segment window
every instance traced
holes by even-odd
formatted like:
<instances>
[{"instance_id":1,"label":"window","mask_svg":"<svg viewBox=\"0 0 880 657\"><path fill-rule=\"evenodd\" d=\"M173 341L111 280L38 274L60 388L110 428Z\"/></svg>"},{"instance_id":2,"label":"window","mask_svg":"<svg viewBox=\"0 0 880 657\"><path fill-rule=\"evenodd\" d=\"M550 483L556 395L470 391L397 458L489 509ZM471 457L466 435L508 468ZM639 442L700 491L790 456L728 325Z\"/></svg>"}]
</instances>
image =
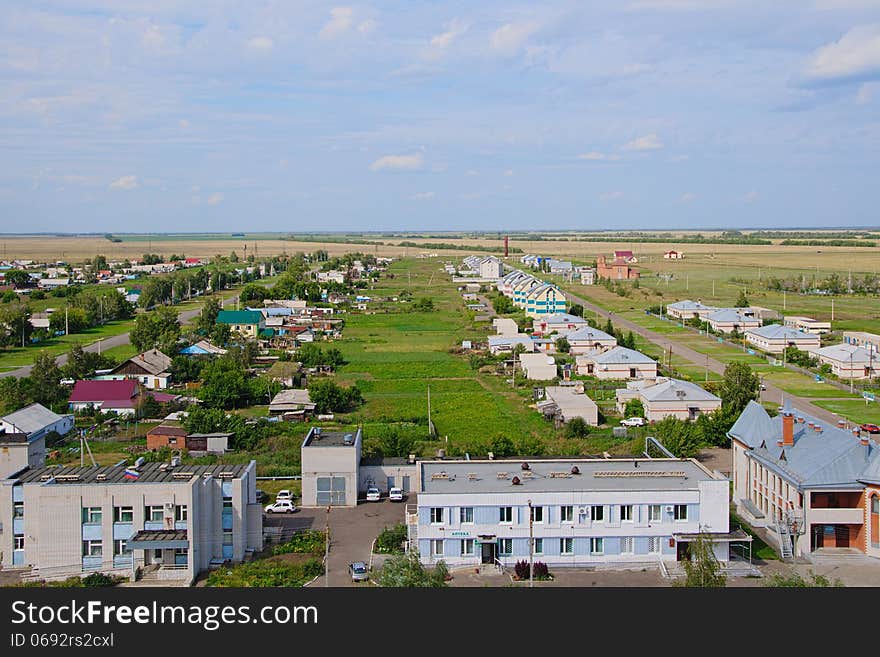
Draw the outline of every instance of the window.
<instances>
[{"instance_id":1,"label":"window","mask_svg":"<svg viewBox=\"0 0 880 657\"><path fill-rule=\"evenodd\" d=\"M560 509L560 517L562 523L573 523L573 506L562 506Z\"/></svg>"},{"instance_id":2,"label":"window","mask_svg":"<svg viewBox=\"0 0 880 657\"><path fill-rule=\"evenodd\" d=\"M622 505L620 508L621 521L628 522L633 522L633 505Z\"/></svg>"},{"instance_id":3,"label":"window","mask_svg":"<svg viewBox=\"0 0 880 657\"><path fill-rule=\"evenodd\" d=\"M186 522L188 518L188 509L187 505L175 505L175 522Z\"/></svg>"},{"instance_id":4,"label":"window","mask_svg":"<svg viewBox=\"0 0 880 657\"><path fill-rule=\"evenodd\" d=\"M113 523L133 523L133 507L129 506L124 506L122 507L114 507L113 512Z\"/></svg>"},{"instance_id":5,"label":"window","mask_svg":"<svg viewBox=\"0 0 880 657\"><path fill-rule=\"evenodd\" d=\"M594 522L600 522L604 521L604 507L601 505L593 505L591 508L591 517Z\"/></svg>"},{"instance_id":6,"label":"window","mask_svg":"<svg viewBox=\"0 0 880 657\"><path fill-rule=\"evenodd\" d=\"M222 544L227 546L233 544L233 535L232 531L224 531L222 537Z\"/></svg>"},{"instance_id":7,"label":"window","mask_svg":"<svg viewBox=\"0 0 880 657\"><path fill-rule=\"evenodd\" d=\"M443 540L431 540L431 552L432 556L443 556L444 552L444 544Z\"/></svg>"},{"instance_id":8,"label":"window","mask_svg":"<svg viewBox=\"0 0 880 657\"><path fill-rule=\"evenodd\" d=\"M103 552L102 540L82 540L82 553L84 557L89 557L102 556Z\"/></svg>"},{"instance_id":9,"label":"window","mask_svg":"<svg viewBox=\"0 0 880 657\"><path fill-rule=\"evenodd\" d=\"M430 518L431 524L443 524L443 507L432 507L430 510Z\"/></svg>"},{"instance_id":10,"label":"window","mask_svg":"<svg viewBox=\"0 0 880 657\"><path fill-rule=\"evenodd\" d=\"M560 538L560 553L563 555L572 555L574 552L573 538Z\"/></svg>"},{"instance_id":11,"label":"window","mask_svg":"<svg viewBox=\"0 0 880 657\"><path fill-rule=\"evenodd\" d=\"M592 555L600 554L604 554L604 539L600 537L594 537L590 539L590 551Z\"/></svg>"},{"instance_id":12,"label":"window","mask_svg":"<svg viewBox=\"0 0 880 657\"><path fill-rule=\"evenodd\" d=\"M13 505L13 518L24 518L24 502L15 502Z\"/></svg>"},{"instance_id":13,"label":"window","mask_svg":"<svg viewBox=\"0 0 880 657\"><path fill-rule=\"evenodd\" d=\"M102 520L102 511L101 507L83 507L82 512L82 524L101 524Z\"/></svg>"},{"instance_id":14,"label":"window","mask_svg":"<svg viewBox=\"0 0 880 657\"><path fill-rule=\"evenodd\" d=\"M512 554L512 539L508 538L499 539L499 554L504 556L508 556Z\"/></svg>"},{"instance_id":15,"label":"window","mask_svg":"<svg viewBox=\"0 0 880 657\"><path fill-rule=\"evenodd\" d=\"M474 539L463 539L461 546L461 554L464 556L470 556L474 555L475 551L475 543Z\"/></svg>"},{"instance_id":16,"label":"window","mask_svg":"<svg viewBox=\"0 0 880 657\"><path fill-rule=\"evenodd\" d=\"M661 522L661 505L650 505L648 511L649 509L649 522Z\"/></svg>"},{"instance_id":17,"label":"window","mask_svg":"<svg viewBox=\"0 0 880 657\"><path fill-rule=\"evenodd\" d=\"M224 513L231 512L233 508L233 503L231 499L223 499L222 504L222 508Z\"/></svg>"},{"instance_id":18,"label":"window","mask_svg":"<svg viewBox=\"0 0 880 657\"><path fill-rule=\"evenodd\" d=\"M124 556L131 555L132 551L128 546L126 540L114 540L114 556Z\"/></svg>"},{"instance_id":19,"label":"window","mask_svg":"<svg viewBox=\"0 0 880 657\"><path fill-rule=\"evenodd\" d=\"M23 550L25 543L25 539L24 535L14 535L14 550Z\"/></svg>"},{"instance_id":20,"label":"window","mask_svg":"<svg viewBox=\"0 0 880 657\"><path fill-rule=\"evenodd\" d=\"M648 552L651 554L656 554L660 553L661 549L661 537L649 537L648 542Z\"/></svg>"},{"instance_id":21,"label":"window","mask_svg":"<svg viewBox=\"0 0 880 657\"><path fill-rule=\"evenodd\" d=\"M164 511L161 505L155 506L145 506L145 521L159 522L163 521L164 515Z\"/></svg>"},{"instance_id":22,"label":"window","mask_svg":"<svg viewBox=\"0 0 880 657\"><path fill-rule=\"evenodd\" d=\"M880 497L876 496L871 499L871 512L876 514L880 514Z\"/></svg>"},{"instance_id":23,"label":"window","mask_svg":"<svg viewBox=\"0 0 880 657\"><path fill-rule=\"evenodd\" d=\"M632 554L634 551L634 542L632 537L622 537L621 540L621 554Z\"/></svg>"},{"instance_id":24,"label":"window","mask_svg":"<svg viewBox=\"0 0 880 657\"><path fill-rule=\"evenodd\" d=\"M683 504L678 504L674 506L674 521L688 521L688 509L687 505Z\"/></svg>"},{"instance_id":25,"label":"window","mask_svg":"<svg viewBox=\"0 0 880 657\"><path fill-rule=\"evenodd\" d=\"M512 523L512 507L509 506L505 507L499 507L499 523Z\"/></svg>"},{"instance_id":26,"label":"window","mask_svg":"<svg viewBox=\"0 0 880 657\"><path fill-rule=\"evenodd\" d=\"M460 507L460 524L474 524L474 511L473 507Z\"/></svg>"},{"instance_id":27,"label":"window","mask_svg":"<svg viewBox=\"0 0 880 657\"><path fill-rule=\"evenodd\" d=\"M536 538L533 542L533 553L536 555L543 555L543 538Z\"/></svg>"},{"instance_id":28,"label":"window","mask_svg":"<svg viewBox=\"0 0 880 657\"><path fill-rule=\"evenodd\" d=\"M544 517L543 511L543 507L539 506L533 506L531 509L532 522L537 523L544 523L543 517Z\"/></svg>"}]
</instances>

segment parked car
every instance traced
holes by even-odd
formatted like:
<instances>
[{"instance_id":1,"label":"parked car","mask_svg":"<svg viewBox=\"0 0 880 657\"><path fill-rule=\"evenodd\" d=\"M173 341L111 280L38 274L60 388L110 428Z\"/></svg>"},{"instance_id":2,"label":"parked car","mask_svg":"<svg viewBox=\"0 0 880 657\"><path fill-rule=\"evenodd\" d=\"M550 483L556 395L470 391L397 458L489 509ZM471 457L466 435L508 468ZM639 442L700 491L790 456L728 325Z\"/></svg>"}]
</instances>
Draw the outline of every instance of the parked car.
<instances>
[{"instance_id":1,"label":"parked car","mask_svg":"<svg viewBox=\"0 0 880 657\"><path fill-rule=\"evenodd\" d=\"M349 564L349 571L352 581L365 581L369 579L369 575L366 563L358 561Z\"/></svg>"},{"instance_id":2,"label":"parked car","mask_svg":"<svg viewBox=\"0 0 880 657\"><path fill-rule=\"evenodd\" d=\"M268 505L263 509L267 513L292 513L296 512L296 508L290 500L281 500Z\"/></svg>"},{"instance_id":3,"label":"parked car","mask_svg":"<svg viewBox=\"0 0 880 657\"><path fill-rule=\"evenodd\" d=\"M267 501L269 496L266 492L261 489L256 489L256 503L262 503Z\"/></svg>"},{"instance_id":4,"label":"parked car","mask_svg":"<svg viewBox=\"0 0 880 657\"><path fill-rule=\"evenodd\" d=\"M291 501L293 500L293 496L290 490L286 489L279 491L275 498L276 501L285 501L283 500Z\"/></svg>"},{"instance_id":5,"label":"parked car","mask_svg":"<svg viewBox=\"0 0 880 657\"><path fill-rule=\"evenodd\" d=\"M646 419L639 417L632 417L620 421L621 425L629 427L640 427L646 425Z\"/></svg>"},{"instance_id":6,"label":"parked car","mask_svg":"<svg viewBox=\"0 0 880 657\"><path fill-rule=\"evenodd\" d=\"M369 501L380 501L381 497L381 494L378 488L374 487L368 487L366 495L366 499L369 503Z\"/></svg>"},{"instance_id":7,"label":"parked car","mask_svg":"<svg viewBox=\"0 0 880 657\"><path fill-rule=\"evenodd\" d=\"M880 434L880 429L877 425L873 424L866 423L859 426L860 430L872 434Z\"/></svg>"},{"instance_id":8,"label":"parked car","mask_svg":"<svg viewBox=\"0 0 880 657\"><path fill-rule=\"evenodd\" d=\"M403 490L398 487L394 487L389 490L388 497L390 501L395 502L403 501L405 496Z\"/></svg>"}]
</instances>

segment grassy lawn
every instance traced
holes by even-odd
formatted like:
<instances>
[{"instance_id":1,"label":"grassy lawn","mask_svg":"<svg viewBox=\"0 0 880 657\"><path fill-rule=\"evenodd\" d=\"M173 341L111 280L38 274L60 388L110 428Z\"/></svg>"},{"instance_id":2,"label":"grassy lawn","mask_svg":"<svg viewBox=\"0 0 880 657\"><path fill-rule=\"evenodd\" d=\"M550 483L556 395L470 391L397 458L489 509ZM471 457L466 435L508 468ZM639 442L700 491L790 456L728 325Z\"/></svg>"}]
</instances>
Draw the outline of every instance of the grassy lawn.
<instances>
[{"instance_id":1,"label":"grassy lawn","mask_svg":"<svg viewBox=\"0 0 880 657\"><path fill-rule=\"evenodd\" d=\"M858 399L851 400L825 400L813 401L816 405L843 416L856 423L870 423L880 425L880 405L876 402L868 402Z\"/></svg>"},{"instance_id":2,"label":"grassy lawn","mask_svg":"<svg viewBox=\"0 0 880 657\"><path fill-rule=\"evenodd\" d=\"M762 370L762 375L766 381L791 394L809 398L842 398L847 397L858 398L859 396L825 383L819 383L799 373L784 369L780 367Z\"/></svg>"}]
</instances>

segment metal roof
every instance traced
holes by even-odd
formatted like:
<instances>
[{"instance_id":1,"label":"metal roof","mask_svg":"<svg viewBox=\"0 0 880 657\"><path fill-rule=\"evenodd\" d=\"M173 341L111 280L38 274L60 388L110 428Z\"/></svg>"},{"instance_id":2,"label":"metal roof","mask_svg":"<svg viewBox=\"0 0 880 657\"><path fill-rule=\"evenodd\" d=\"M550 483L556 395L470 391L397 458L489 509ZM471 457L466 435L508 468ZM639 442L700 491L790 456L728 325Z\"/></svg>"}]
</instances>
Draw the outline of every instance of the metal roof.
<instances>
[{"instance_id":1,"label":"metal roof","mask_svg":"<svg viewBox=\"0 0 880 657\"><path fill-rule=\"evenodd\" d=\"M348 447L353 448L357 443L361 436L361 430L359 427L356 433L351 432L331 431L324 430L314 426L307 435L303 443L302 447ZM346 443L346 436L351 436L351 443Z\"/></svg>"},{"instance_id":2,"label":"metal roof","mask_svg":"<svg viewBox=\"0 0 880 657\"><path fill-rule=\"evenodd\" d=\"M588 325L588 321L583 318L567 313L555 313L542 318L536 319L536 323L543 324L557 324L561 323L568 324L573 324Z\"/></svg>"},{"instance_id":3,"label":"metal roof","mask_svg":"<svg viewBox=\"0 0 880 657\"><path fill-rule=\"evenodd\" d=\"M718 478L691 459L635 459L589 459L502 461L434 461L421 463L421 492L429 494L573 492L625 490L671 491L697 490L700 482ZM528 463L529 470L522 470L522 462ZM513 483L513 477L519 478L519 486ZM571 474L574 467L579 474Z\"/></svg>"},{"instance_id":4,"label":"metal roof","mask_svg":"<svg viewBox=\"0 0 880 657\"><path fill-rule=\"evenodd\" d=\"M191 465L172 466L167 463L150 462L136 468L132 466L91 466L87 467L71 466L49 466L26 470L14 476L8 477L24 484L60 484L68 485L75 484L114 484L127 485L145 483L182 483L207 475L219 478L239 479L250 465L244 464L229 465L221 464L207 466ZM137 480L124 478L126 470L138 472Z\"/></svg>"},{"instance_id":5,"label":"metal roof","mask_svg":"<svg viewBox=\"0 0 880 657\"><path fill-rule=\"evenodd\" d=\"M768 339L801 340L819 341L819 337L817 335L805 332L778 324L772 324L758 327L747 330L748 334L756 335Z\"/></svg>"},{"instance_id":6,"label":"metal roof","mask_svg":"<svg viewBox=\"0 0 880 657\"><path fill-rule=\"evenodd\" d=\"M567 333L565 337L570 343L574 341L616 340L615 337L601 330L587 326Z\"/></svg>"},{"instance_id":7,"label":"metal roof","mask_svg":"<svg viewBox=\"0 0 880 657\"><path fill-rule=\"evenodd\" d=\"M616 364L620 363L631 364L645 364L656 363L655 360L638 351L623 347L617 346L606 351L596 354L586 354L582 356L578 356L578 360L583 359L599 364Z\"/></svg>"},{"instance_id":8,"label":"metal roof","mask_svg":"<svg viewBox=\"0 0 880 657\"><path fill-rule=\"evenodd\" d=\"M39 403L35 403L2 417L2 421L14 426L19 431L29 434L39 431L49 425L59 421L63 417L53 412Z\"/></svg>"},{"instance_id":9,"label":"metal roof","mask_svg":"<svg viewBox=\"0 0 880 657\"><path fill-rule=\"evenodd\" d=\"M677 379L668 379L652 386L644 387L639 390L640 396L646 400L659 402L666 401L721 401L719 397L690 382Z\"/></svg>"},{"instance_id":10,"label":"metal roof","mask_svg":"<svg viewBox=\"0 0 880 657\"><path fill-rule=\"evenodd\" d=\"M748 322L761 324L761 320L753 316L748 316L736 309L724 308L707 315L705 319L711 322L750 323Z\"/></svg>"},{"instance_id":11,"label":"metal roof","mask_svg":"<svg viewBox=\"0 0 880 657\"><path fill-rule=\"evenodd\" d=\"M162 352L155 348L132 357L112 370L112 372L118 371L129 363L133 363L150 374L157 375L168 372L172 363L172 359Z\"/></svg>"},{"instance_id":12,"label":"metal roof","mask_svg":"<svg viewBox=\"0 0 880 657\"><path fill-rule=\"evenodd\" d=\"M841 362L868 363L875 360L872 353L862 347L844 343L821 348L814 351L813 354ZM878 358L878 364L880 364L880 358Z\"/></svg>"}]
</instances>

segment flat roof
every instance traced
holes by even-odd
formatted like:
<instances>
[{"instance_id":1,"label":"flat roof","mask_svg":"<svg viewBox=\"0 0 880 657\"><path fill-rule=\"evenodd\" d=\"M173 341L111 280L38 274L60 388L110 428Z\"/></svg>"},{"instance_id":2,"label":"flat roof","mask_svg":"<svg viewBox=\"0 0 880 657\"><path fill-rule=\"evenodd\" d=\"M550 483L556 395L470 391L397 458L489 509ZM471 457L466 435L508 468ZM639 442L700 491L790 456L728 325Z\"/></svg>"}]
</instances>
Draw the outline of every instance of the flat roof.
<instances>
[{"instance_id":1,"label":"flat roof","mask_svg":"<svg viewBox=\"0 0 880 657\"><path fill-rule=\"evenodd\" d=\"M481 493L545 492L566 492L630 490L636 487L641 490L660 491L697 490L700 481L718 480L715 476L693 459L658 459L633 458L629 459L593 459L450 461L421 462L421 491L425 493L446 494ZM520 485L513 485L513 477L519 477ZM529 464L529 470L521 469L524 462ZM578 474L572 474L573 467L577 468Z\"/></svg>"},{"instance_id":2,"label":"flat roof","mask_svg":"<svg viewBox=\"0 0 880 657\"><path fill-rule=\"evenodd\" d=\"M318 431L313 427L309 432L303 444L303 447L354 447L357 441L359 431L354 432L327 431L322 429ZM351 437L351 442L346 444L345 440L346 435Z\"/></svg>"},{"instance_id":3,"label":"flat roof","mask_svg":"<svg viewBox=\"0 0 880 657\"><path fill-rule=\"evenodd\" d=\"M184 482L207 475L219 478L221 474L230 473L225 476L231 479L240 479L249 466L245 464L229 465L181 465L172 467L167 463L150 462L136 468L132 466L92 466L88 467L70 466L49 466L26 470L9 478L24 484L43 484L51 480L53 484L115 484ZM133 471L137 473L137 478L125 478L126 471Z\"/></svg>"}]
</instances>

